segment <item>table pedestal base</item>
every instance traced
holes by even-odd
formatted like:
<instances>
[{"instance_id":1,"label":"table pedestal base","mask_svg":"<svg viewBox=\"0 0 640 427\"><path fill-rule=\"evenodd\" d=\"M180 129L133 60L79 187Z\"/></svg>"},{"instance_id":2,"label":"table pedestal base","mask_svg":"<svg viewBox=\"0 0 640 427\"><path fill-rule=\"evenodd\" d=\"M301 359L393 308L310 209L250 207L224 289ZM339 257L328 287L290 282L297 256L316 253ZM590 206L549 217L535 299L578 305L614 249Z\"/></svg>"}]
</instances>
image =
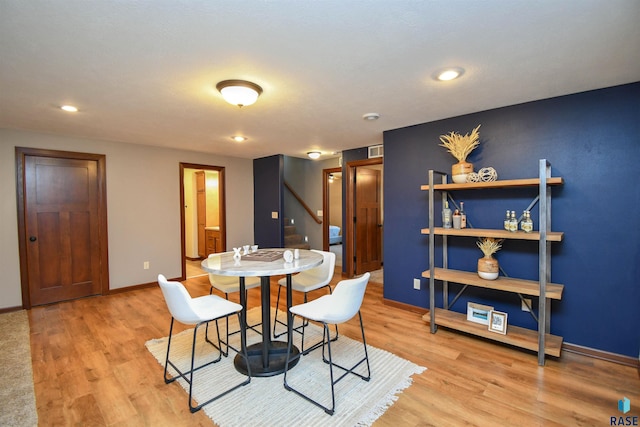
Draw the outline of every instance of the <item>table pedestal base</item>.
<instances>
[{"instance_id":1,"label":"table pedestal base","mask_svg":"<svg viewBox=\"0 0 640 427\"><path fill-rule=\"evenodd\" d=\"M268 363L268 367L264 367L263 358L262 343L257 343L247 347L248 356L252 377L267 377L281 374L285 372L285 368L287 352L287 343L280 341L271 341L269 346ZM241 354L237 354L234 359L234 366L237 371L246 375L248 374L247 365L245 360ZM295 366L298 362L300 358L296 358L290 361L289 365L289 369ZM299 354L299 349L292 345L292 358Z\"/></svg>"}]
</instances>

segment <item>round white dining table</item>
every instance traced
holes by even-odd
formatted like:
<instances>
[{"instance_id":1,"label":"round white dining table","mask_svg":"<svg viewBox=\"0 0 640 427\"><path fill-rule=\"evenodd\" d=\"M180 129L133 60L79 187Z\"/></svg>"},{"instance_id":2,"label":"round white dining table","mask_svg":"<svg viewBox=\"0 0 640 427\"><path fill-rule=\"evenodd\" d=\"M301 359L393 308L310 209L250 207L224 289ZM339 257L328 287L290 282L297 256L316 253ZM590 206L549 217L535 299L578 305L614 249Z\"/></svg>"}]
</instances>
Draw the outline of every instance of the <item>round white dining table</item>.
<instances>
[{"instance_id":1,"label":"round white dining table","mask_svg":"<svg viewBox=\"0 0 640 427\"><path fill-rule=\"evenodd\" d=\"M225 276L238 276L240 283L240 302L244 309L241 315L241 347L246 347L246 310L247 306L244 277L261 277L262 332L262 341L247 347L251 375L260 377L273 376L284 372L287 352L287 342L271 340L270 299L270 277L274 275L287 275L287 340L292 340L292 316L289 310L292 304L291 279L292 274L318 266L323 263L323 255L310 250L299 250L299 257L294 259L290 262L286 262L283 256L286 249L260 249L234 258L234 252L227 252L211 255L201 263L202 269L209 273ZM247 363L239 353L234 360L235 369L246 375L249 371L247 367ZM298 347L292 346L292 356L297 355L299 351ZM295 366L290 363L289 368Z\"/></svg>"}]
</instances>

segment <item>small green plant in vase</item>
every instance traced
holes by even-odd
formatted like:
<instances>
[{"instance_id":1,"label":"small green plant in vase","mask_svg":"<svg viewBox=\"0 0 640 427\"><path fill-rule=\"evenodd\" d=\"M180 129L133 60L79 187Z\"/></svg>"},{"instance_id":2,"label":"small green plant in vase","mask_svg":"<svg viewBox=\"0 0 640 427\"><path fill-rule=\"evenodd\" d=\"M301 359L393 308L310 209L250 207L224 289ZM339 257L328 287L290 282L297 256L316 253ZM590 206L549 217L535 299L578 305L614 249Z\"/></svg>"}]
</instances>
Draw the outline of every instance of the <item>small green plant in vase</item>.
<instances>
[{"instance_id":1,"label":"small green plant in vase","mask_svg":"<svg viewBox=\"0 0 640 427\"><path fill-rule=\"evenodd\" d=\"M501 249L501 239L487 238L482 238L476 242L477 245L483 253L485 257L479 258L477 266L479 277L489 280L494 280L498 278L499 272L499 265L497 260L493 256L497 251Z\"/></svg>"},{"instance_id":2,"label":"small green plant in vase","mask_svg":"<svg viewBox=\"0 0 640 427\"><path fill-rule=\"evenodd\" d=\"M452 154L459 162L452 166L452 179L454 183L463 183L467 182L467 175L473 172L473 164L466 161L467 157L479 144L479 131L480 124L469 134L462 135L453 131L448 134L440 136L441 146L446 148L448 152Z\"/></svg>"}]
</instances>

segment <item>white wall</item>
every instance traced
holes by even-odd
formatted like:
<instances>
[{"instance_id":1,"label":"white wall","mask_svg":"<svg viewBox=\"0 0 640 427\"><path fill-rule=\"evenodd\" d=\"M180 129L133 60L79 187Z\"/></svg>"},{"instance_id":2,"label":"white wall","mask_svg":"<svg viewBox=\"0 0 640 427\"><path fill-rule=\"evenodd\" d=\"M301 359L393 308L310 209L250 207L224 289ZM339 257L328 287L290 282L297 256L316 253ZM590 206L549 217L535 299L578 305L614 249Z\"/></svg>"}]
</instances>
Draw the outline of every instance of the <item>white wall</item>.
<instances>
[{"instance_id":1,"label":"white wall","mask_svg":"<svg viewBox=\"0 0 640 427\"><path fill-rule=\"evenodd\" d=\"M181 275L180 221L179 162L204 164L225 167L226 175L227 243L231 247L254 241L253 230L253 185L251 160L155 147L10 130L0 129L0 243L0 270L2 277L0 284L0 308L17 307L22 306L19 264L17 221L15 161L15 146L102 154L106 156L109 263L110 289L116 289L155 281L159 272L171 278ZM142 268L144 260L151 262L149 271Z\"/></svg>"}]
</instances>

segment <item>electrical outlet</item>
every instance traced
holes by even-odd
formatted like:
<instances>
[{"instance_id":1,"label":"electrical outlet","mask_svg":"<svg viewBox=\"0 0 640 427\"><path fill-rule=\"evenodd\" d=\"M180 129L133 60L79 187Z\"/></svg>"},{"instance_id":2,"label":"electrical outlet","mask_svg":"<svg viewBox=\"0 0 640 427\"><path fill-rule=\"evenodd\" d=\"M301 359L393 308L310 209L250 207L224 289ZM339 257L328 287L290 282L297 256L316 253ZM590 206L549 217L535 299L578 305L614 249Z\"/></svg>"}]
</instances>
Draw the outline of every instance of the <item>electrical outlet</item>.
<instances>
[{"instance_id":1,"label":"electrical outlet","mask_svg":"<svg viewBox=\"0 0 640 427\"><path fill-rule=\"evenodd\" d=\"M416 290L420 290L420 284L421 286L420 279L416 278L415 278L413 280L413 288Z\"/></svg>"},{"instance_id":2,"label":"electrical outlet","mask_svg":"<svg viewBox=\"0 0 640 427\"><path fill-rule=\"evenodd\" d=\"M529 306L531 308L532 300L528 298L524 298L521 303L521 305L522 311L529 312L530 312ZM526 305L525 303L526 301ZM527 305L528 303L528 307Z\"/></svg>"},{"instance_id":3,"label":"electrical outlet","mask_svg":"<svg viewBox=\"0 0 640 427\"><path fill-rule=\"evenodd\" d=\"M145 261L143 264L143 266L144 270L148 270L150 267L149 261Z\"/></svg>"}]
</instances>

